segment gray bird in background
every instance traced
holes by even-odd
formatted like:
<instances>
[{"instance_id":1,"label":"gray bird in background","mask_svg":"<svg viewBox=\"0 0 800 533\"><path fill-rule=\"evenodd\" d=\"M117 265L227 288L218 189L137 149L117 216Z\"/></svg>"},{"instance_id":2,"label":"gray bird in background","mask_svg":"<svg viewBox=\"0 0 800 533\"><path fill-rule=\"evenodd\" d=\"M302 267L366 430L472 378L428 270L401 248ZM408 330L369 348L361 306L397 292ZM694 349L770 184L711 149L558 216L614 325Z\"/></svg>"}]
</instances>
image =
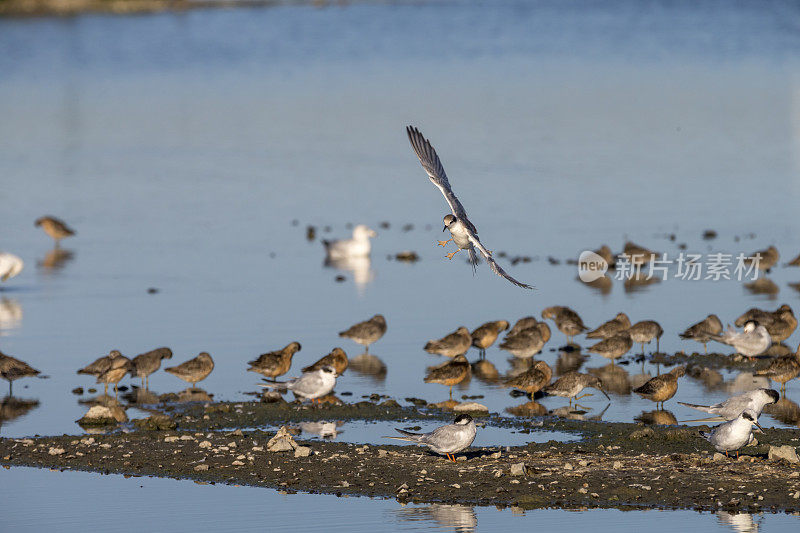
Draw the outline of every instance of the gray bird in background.
<instances>
[{"instance_id":1,"label":"gray bird in background","mask_svg":"<svg viewBox=\"0 0 800 533\"><path fill-rule=\"evenodd\" d=\"M313 401L329 394L335 388L337 375L335 370L332 366L326 365L321 368L307 372L298 378L293 379L286 382L273 382L264 384L260 384L261 387L279 390L288 390L294 393L297 398L302 399L308 399Z\"/></svg>"},{"instance_id":2,"label":"gray bird in background","mask_svg":"<svg viewBox=\"0 0 800 533\"><path fill-rule=\"evenodd\" d=\"M779 393L773 389L759 388L730 398L720 403L708 406L679 402L679 404L714 415L716 416L702 419L683 421L687 422L728 421L736 419L742 413L747 410L751 411L755 416L756 420L761 414L764 406L776 403L779 399Z\"/></svg>"}]
</instances>

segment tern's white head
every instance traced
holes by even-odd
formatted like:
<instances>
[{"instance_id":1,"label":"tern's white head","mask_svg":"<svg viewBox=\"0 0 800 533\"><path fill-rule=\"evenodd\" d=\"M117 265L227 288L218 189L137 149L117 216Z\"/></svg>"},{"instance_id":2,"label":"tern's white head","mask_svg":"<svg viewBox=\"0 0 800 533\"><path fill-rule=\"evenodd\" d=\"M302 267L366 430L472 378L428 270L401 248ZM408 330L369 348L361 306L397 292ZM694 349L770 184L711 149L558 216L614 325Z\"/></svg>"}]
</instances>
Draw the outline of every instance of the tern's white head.
<instances>
[{"instance_id":1,"label":"tern's white head","mask_svg":"<svg viewBox=\"0 0 800 533\"><path fill-rule=\"evenodd\" d=\"M329 374L333 376L333 377L337 377L337 374L335 368L329 365L325 365L319 369L320 372L324 374Z\"/></svg>"},{"instance_id":2,"label":"tern's white head","mask_svg":"<svg viewBox=\"0 0 800 533\"><path fill-rule=\"evenodd\" d=\"M750 333L754 331L758 325L755 321L747 321L745 324L743 329L744 333Z\"/></svg>"},{"instance_id":3,"label":"tern's white head","mask_svg":"<svg viewBox=\"0 0 800 533\"><path fill-rule=\"evenodd\" d=\"M369 238L376 237L377 233L365 225L361 224L356 226L353 231L353 238L357 240L368 240Z\"/></svg>"},{"instance_id":4,"label":"tern's white head","mask_svg":"<svg viewBox=\"0 0 800 533\"><path fill-rule=\"evenodd\" d=\"M448 214L443 218L444 226L443 231L448 228L457 221L457 219L454 215L450 214Z\"/></svg>"}]
</instances>

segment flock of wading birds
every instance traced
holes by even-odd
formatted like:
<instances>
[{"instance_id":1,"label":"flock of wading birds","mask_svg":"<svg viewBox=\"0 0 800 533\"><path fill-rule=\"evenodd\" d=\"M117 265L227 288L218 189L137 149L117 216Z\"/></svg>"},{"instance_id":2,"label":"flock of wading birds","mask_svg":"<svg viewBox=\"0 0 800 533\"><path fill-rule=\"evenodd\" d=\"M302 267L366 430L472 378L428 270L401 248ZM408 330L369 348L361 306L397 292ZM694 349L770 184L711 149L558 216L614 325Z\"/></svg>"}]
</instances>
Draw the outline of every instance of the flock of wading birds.
<instances>
[{"instance_id":1,"label":"flock of wading birds","mask_svg":"<svg viewBox=\"0 0 800 533\"><path fill-rule=\"evenodd\" d=\"M485 350L494 344L502 333L508 330L499 347L527 364L525 370L505 379L502 384L533 396L539 392L568 398L570 403L590 394L581 394L585 388L595 388L608 397L600 377L571 370L551 383L553 371L547 363L533 359L550 339L551 331L547 323L530 316L518 320L512 328L506 320L487 322L471 332L464 326L438 340L431 340L424 347L425 351L451 358L447 362L428 369L424 382L448 385L452 401L452 387L469 378L473 368L464 355L473 346L480 351L479 365L484 362ZM734 321L739 330L730 327L725 331L717 315L711 315L686 329L679 337L702 343L707 353L707 343L712 340L732 346L737 352L749 358L765 354L772 344L787 339L797 327L797 320L788 304L773 311L751 308ZM290 370L293 356L302 348L299 342L292 342L281 350L265 353L249 363L248 369L265 377L263 387L293 392L299 400L320 401L333 392L337 379L349 365L346 353L337 347L313 364L303 368L301 377L282 382L275 381ZM570 344L574 336L585 334L587 339L599 339L587 351L614 360L630 352L635 344L641 344L643 355L645 345L655 340L657 353L664 330L656 321L648 320L632 324L624 312L590 331L577 313L568 307L553 306L542 310L542 320L552 320ZM758 426L758 419L764 406L778 401L780 395L776 390L760 388L711 406L683 404L714 415L711 419L727 421L709 433L700 433L720 451L735 451L752 441L752 425ZM172 359L173 352L163 346L130 359L115 350L79 370L78 374L95 376L98 383L114 385L115 394L120 381L127 375L141 379L143 388L148 388L149 376L160 368L162 359ZM475 435L474 421L467 415L459 415L454 423L425 434L404 433L402 438L425 446L448 457L470 445ZM678 379L685 374L685 367L680 366L650 379L632 391L661 405L677 393ZM800 350L798 346L798 351L773 358L767 367L755 373L780 383L782 393L788 381L800 375ZM367 348L384 336L387 329L386 318L378 314L339 333L340 337L351 339ZM203 351L197 357L165 370L194 386L208 376L215 367L211 355ZM10 391L14 380L40 373L22 360L0 353L0 377L8 381ZM63 221L47 216L35 221L56 242L75 233ZM17 271L9 270L4 277L14 276L22 268L20 259Z\"/></svg>"}]
</instances>

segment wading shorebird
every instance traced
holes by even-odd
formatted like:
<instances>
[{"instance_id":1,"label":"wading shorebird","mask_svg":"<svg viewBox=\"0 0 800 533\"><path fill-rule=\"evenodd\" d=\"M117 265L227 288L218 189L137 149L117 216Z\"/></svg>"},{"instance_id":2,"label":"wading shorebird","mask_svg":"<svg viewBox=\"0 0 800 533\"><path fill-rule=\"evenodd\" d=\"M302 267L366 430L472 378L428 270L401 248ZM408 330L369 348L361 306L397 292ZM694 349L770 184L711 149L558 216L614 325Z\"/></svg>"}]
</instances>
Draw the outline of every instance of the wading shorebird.
<instances>
[{"instance_id":1,"label":"wading shorebird","mask_svg":"<svg viewBox=\"0 0 800 533\"><path fill-rule=\"evenodd\" d=\"M113 384L114 386L115 398L118 393L118 384L124 377L128 373L132 370L132 364L130 359L116 352L119 354L111 359L108 369L103 372L98 374L96 381L98 383L103 383L105 387L105 394L108 394L108 385Z\"/></svg>"},{"instance_id":2,"label":"wading shorebird","mask_svg":"<svg viewBox=\"0 0 800 533\"><path fill-rule=\"evenodd\" d=\"M335 389L337 375L336 370L331 366L326 365L321 368L304 373L299 378L295 378L286 382L277 382L260 384L261 387L282 390L287 390L293 392L296 398L300 400L311 400L313 404L319 399L331 393Z\"/></svg>"},{"instance_id":3,"label":"wading shorebird","mask_svg":"<svg viewBox=\"0 0 800 533\"><path fill-rule=\"evenodd\" d=\"M629 241L624 244L623 256L627 256L630 263L634 265L643 265L653 260L658 254L648 249Z\"/></svg>"},{"instance_id":4,"label":"wading shorebird","mask_svg":"<svg viewBox=\"0 0 800 533\"><path fill-rule=\"evenodd\" d=\"M435 367L429 369L424 379L424 383L435 383L444 385L449 387L449 399L452 400L452 387L460 383L471 375L471 366L463 354L461 355L456 355L453 359Z\"/></svg>"},{"instance_id":5,"label":"wading shorebird","mask_svg":"<svg viewBox=\"0 0 800 533\"><path fill-rule=\"evenodd\" d=\"M753 411L757 420L766 405L777 403L780 397L779 393L772 389L760 388L730 398L720 403L708 406L679 402L679 404L704 412L714 415L713 417L701 419L685 421L686 422L730 421L735 419L746 410Z\"/></svg>"},{"instance_id":6,"label":"wading shorebird","mask_svg":"<svg viewBox=\"0 0 800 533\"><path fill-rule=\"evenodd\" d=\"M518 320L513 326L506 334L506 338L508 338L527 328L532 327L539 323L537 319L532 316L527 316L529 317L524 317Z\"/></svg>"},{"instance_id":7,"label":"wading shorebird","mask_svg":"<svg viewBox=\"0 0 800 533\"><path fill-rule=\"evenodd\" d=\"M9 396L12 396L12 385L15 380L26 377L30 377L38 375L40 372L24 362L11 356L6 355L0 352L0 377L1 377L9 382Z\"/></svg>"},{"instance_id":8,"label":"wading shorebird","mask_svg":"<svg viewBox=\"0 0 800 533\"><path fill-rule=\"evenodd\" d=\"M757 268L768 273L774 265L779 261L779 253L775 246L770 245L767 249L755 252L749 257L745 259L745 264L754 264L758 257Z\"/></svg>"},{"instance_id":9,"label":"wading shorebird","mask_svg":"<svg viewBox=\"0 0 800 533\"><path fill-rule=\"evenodd\" d=\"M781 384L780 393L785 396L786 390L786 383L800 375L800 347L799 345L797 351L793 354L777 358L771 361L767 368L757 371L754 375L767 377L771 380Z\"/></svg>"},{"instance_id":10,"label":"wading shorebird","mask_svg":"<svg viewBox=\"0 0 800 533\"><path fill-rule=\"evenodd\" d=\"M111 350L108 355L100 357L85 367L77 371L77 374L82 375L90 375L96 377L104 373L111 368L111 364L114 359L118 357L122 357L122 354L117 350ZM106 386L106 395L107 393L107 384Z\"/></svg>"},{"instance_id":11,"label":"wading shorebird","mask_svg":"<svg viewBox=\"0 0 800 533\"><path fill-rule=\"evenodd\" d=\"M613 361L625 354L633 347L633 340L627 331L622 331L595 344L589 347L587 351L598 354Z\"/></svg>"},{"instance_id":12,"label":"wading shorebird","mask_svg":"<svg viewBox=\"0 0 800 533\"><path fill-rule=\"evenodd\" d=\"M544 309L542 312L542 319L553 319L556 325L557 329L566 335L568 343L571 343L574 336L580 334L588 329L584 324L580 316L574 311L567 307L561 306L553 306Z\"/></svg>"},{"instance_id":13,"label":"wading shorebird","mask_svg":"<svg viewBox=\"0 0 800 533\"><path fill-rule=\"evenodd\" d=\"M752 439L752 426L756 425L763 433L763 429L758 422L757 418L753 412L749 410L745 410L736 419L722 424L713 429L710 433L706 432L700 431L700 435L711 443L717 451L724 452L727 457L729 452L736 451L737 459L739 454L738 450L747 445Z\"/></svg>"},{"instance_id":14,"label":"wading shorebird","mask_svg":"<svg viewBox=\"0 0 800 533\"><path fill-rule=\"evenodd\" d=\"M381 338L385 334L387 327L385 318L381 314L377 314L368 320L355 324L348 329L339 333L339 337L348 338L365 347L365 353L368 353L369 346Z\"/></svg>"},{"instance_id":15,"label":"wading shorebird","mask_svg":"<svg viewBox=\"0 0 800 533\"><path fill-rule=\"evenodd\" d=\"M255 360L248 362L249 367L248 370L260 374L265 377L272 380L287 373L291 366L293 355L302 349L299 342L292 342L282 349L262 354Z\"/></svg>"},{"instance_id":16,"label":"wading shorebird","mask_svg":"<svg viewBox=\"0 0 800 533\"><path fill-rule=\"evenodd\" d=\"M773 342L780 342L787 339L793 333L797 326L797 322L792 309L789 305L784 304L773 312L755 308L751 308L736 319L734 326L741 327L748 321L753 321L765 327L772 337Z\"/></svg>"},{"instance_id":17,"label":"wading shorebird","mask_svg":"<svg viewBox=\"0 0 800 533\"><path fill-rule=\"evenodd\" d=\"M214 369L214 362L211 356L206 352L201 352L198 356L174 367L165 368L165 372L170 373L181 379L190 383L194 387L196 383L205 379Z\"/></svg>"},{"instance_id":18,"label":"wading shorebird","mask_svg":"<svg viewBox=\"0 0 800 533\"><path fill-rule=\"evenodd\" d=\"M703 320L687 328L683 333L679 334L679 338L694 340L703 344L705 353L708 353L707 347L707 343L711 340L713 335L721 334L723 326L719 318L714 314L710 314Z\"/></svg>"},{"instance_id":19,"label":"wading shorebird","mask_svg":"<svg viewBox=\"0 0 800 533\"><path fill-rule=\"evenodd\" d=\"M542 328L538 325L521 331L513 336L506 338L498 347L509 352L515 357L522 359L529 359L541 351L546 341ZM543 322L541 325L546 326Z\"/></svg>"},{"instance_id":20,"label":"wading shorebird","mask_svg":"<svg viewBox=\"0 0 800 533\"><path fill-rule=\"evenodd\" d=\"M415 433L396 428L396 431L403 435L403 437L384 436L384 438L407 441L426 446L432 451L437 454L446 456L449 461L456 462L454 454L462 451L470 446L476 437L476 426L471 416L467 414L461 414L455 418L454 423L439 427L428 433Z\"/></svg>"},{"instance_id":21,"label":"wading shorebird","mask_svg":"<svg viewBox=\"0 0 800 533\"><path fill-rule=\"evenodd\" d=\"M162 359L171 359L173 354L170 348L163 347L135 356L132 361L132 368L131 373L132 377L138 377L142 379L142 385L146 390L149 386L149 376L160 368Z\"/></svg>"},{"instance_id":22,"label":"wading shorebird","mask_svg":"<svg viewBox=\"0 0 800 533\"><path fill-rule=\"evenodd\" d=\"M769 348L772 342L771 337L765 327L751 320L745 323L744 327L742 332L738 332L730 327L720 335L711 335L712 339L735 348L737 352L748 357L750 359L763 353Z\"/></svg>"},{"instance_id":23,"label":"wading shorebird","mask_svg":"<svg viewBox=\"0 0 800 533\"><path fill-rule=\"evenodd\" d=\"M631 323L628 317L625 313L618 313L614 318L604 323L594 330L590 331L586 334L586 338L595 339L595 338L606 339L611 337L631 327Z\"/></svg>"},{"instance_id":24,"label":"wading shorebird","mask_svg":"<svg viewBox=\"0 0 800 533\"><path fill-rule=\"evenodd\" d=\"M587 396L592 396L591 392L579 396L583 389L589 387L599 390L606 398L610 400L603 387L602 381L597 377L575 371L571 371L563 375L553 383L545 387L543 390L546 394L559 396L569 398L570 405L575 401Z\"/></svg>"},{"instance_id":25,"label":"wading shorebird","mask_svg":"<svg viewBox=\"0 0 800 533\"><path fill-rule=\"evenodd\" d=\"M314 370L318 370L325 366L332 366L336 372L337 376L341 376L347 368L349 363L346 353L340 348L336 347L328 354L321 358L313 364L301 369L304 374Z\"/></svg>"},{"instance_id":26,"label":"wading shorebird","mask_svg":"<svg viewBox=\"0 0 800 533\"><path fill-rule=\"evenodd\" d=\"M524 372L513 377L506 379L503 383L504 386L516 389L525 392L532 398L534 394L549 384L552 376L552 369L543 361L536 361L531 368Z\"/></svg>"},{"instance_id":27,"label":"wading shorebird","mask_svg":"<svg viewBox=\"0 0 800 533\"><path fill-rule=\"evenodd\" d=\"M642 347L642 355L645 351L645 343L649 344L654 338L657 343L656 352L659 352L659 348L660 338L664 332L660 325L655 321L647 320L638 322L630 327L628 330L630 336L634 343L639 343Z\"/></svg>"},{"instance_id":28,"label":"wading shorebird","mask_svg":"<svg viewBox=\"0 0 800 533\"><path fill-rule=\"evenodd\" d=\"M663 410L663 403L673 397L677 390L678 385L677 380L685 375L685 367L681 366L673 369L669 372L652 378L639 387L634 389L633 392L638 394L644 398L656 402L656 408L659 409L659 402L661 406Z\"/></svg>"},{"instance_id":29,"label":"wading shorebird","mask_svg":"<svg viewBox=\"0 0 800 533\"><path fill-rule=\"evenodd\" d=\"M39 218L35 222L35 227L41 227L55 242L55 246L58 247L61 239L75 235L75 232L70 228L61 220L52 216L44 216Z\"/></svg>"},{"instance_id":30,"label":"wading shorebird","mask_svg":"<svg viewBox=\"0 0 800 533\"><path fill-rule=\"evenodd\" d=\"M357 225L353 230L353 237L350 239L346 239L331 241L323 240L322 242L326 250L327 258L333 260L337 260L349 258L370 256L371 246L370 238L377 236L376 232L365 225Z\"/></svg>"},{"instance_id":31,"label":"wading shorebird","mask_svg":"<svg viewBox=\"0 0 800 533\"><path fill-rule=\"evenodd\" d=\"M436 152L430 143L417 128L408 125L407 130L408 137L411 144L430 180L442 193L451 209L452 214L447 214L444 218L444 230L449 230L452 238L445 241L439 241L439 245L444 246L452 240L458 247L456 251L445 255L450 259L461 249L467 250L474 271L476 270L478 259L475 248L482 254L492 271L519 287L530 289L534 288L517 280L510 276L494 259L491 252L485 248L479 239L477 229L468 218L465 209L453 192L442 164Z\"/></svg>"},{"instance_id":32,"label":"wading shorebird","mask_svg":"<svg viewBox=\"0 0 800 533\"><path fill-rule=\"evenodd\" d=\"M501 331L506 331L509 327L509 323L504 320L499 320L485 323L474 330L471 334L472 342L472 346L478 348L482 358L485 357L485 350L489 347L496 341Z\"/></svg>"},{"instance_id":33,"label":"wading shorebird","mask_svg":"<svg viewBox=\"0 0 800 533\"><path fill-rule=\"evenodd\" d=\"M449 357L454 357L460 354L465 354L469 349L472 343L472 338L467 328L463 327L459 327L456 331L438 340L431 340L424 346L424 350L429 353L442 355Z\"/></svg>"},{"instance_id":34,"label":"wading shorebird","mask_svg":"<svg viewBox=\"0 0 800 533\"><path fill-rule=\"evenodd\" d=\"M4 252L0 252L0 281L4 282L11 278L12 278L19 274L24 269L24 263L21 258L13 254Z\"/></svg>"}]
</instances>

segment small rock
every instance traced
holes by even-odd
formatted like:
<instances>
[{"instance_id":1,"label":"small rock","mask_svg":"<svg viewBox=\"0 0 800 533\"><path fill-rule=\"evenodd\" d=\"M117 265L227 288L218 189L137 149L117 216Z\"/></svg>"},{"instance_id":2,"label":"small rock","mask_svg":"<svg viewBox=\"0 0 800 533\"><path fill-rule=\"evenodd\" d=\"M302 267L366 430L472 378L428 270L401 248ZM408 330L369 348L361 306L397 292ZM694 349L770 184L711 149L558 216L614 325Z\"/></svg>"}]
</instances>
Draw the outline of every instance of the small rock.
<instances>
[{"instance_id":1,"label":"small rock","mask_svg":"<svg viewBox=\"0 0 800 533\"><path fill-rule=\"evenodd\" d=\"M156 414L143 419L138 419L133 421L136 428L151 431L162 431L175 429L177 426L176 422L170 417L166 415Z\"/></svg>"},{"instance_id":2,"label":"small rock","mask_svg":"<svg viewBox=\"0 0 800 533\"><path fill-rule=\"evenodd\" d=\"M800 491L796 491L792 496L793 499L800 499Z\"/></svg>"},{"instance_id":3,"label":"small rock","mask_svg":"<svg viewBox=\"0 0 800 533\"><path fill-rule=\"evenodd\" d=\"M571 463L567 462L568 463L565 463L563 467L565 471L566 470L573 470L573 466Z\"/></svg>"},{"instance_id":4,"label":"small rock","mask_svg":"<svg viewBox=\"0 0 800 533\"><path fill-rule=\"evenodd\" d=\"M502 454L502 453L500 450L489 455L490 458L493 459L500 459Z\"/></svg>"},{"instance_id":5,"label":"small rock","mask_svg":"<svg viewBox=\"0 0 800 533\"><path fill-rule=\"evenodd\" d=\"M80 419L76 422L83 427L94 427L111 425L115 425L120 422L124 422L128 420L127 416L123 408L116 406L112 408L100 405L96 405L91 407L87 413Z\"/></svg>"},{"instance_id":6,"label":"small rock","mask_svg":"<svg viewBox=\"0 0 800 533\"><path fill-rule=\"evenodd\" d=\"M271 452L276 452L291 451L299 447L285 426L282 426L273 438L271 438L267 444L267 450Z\"/></svg>"},{"instance_id":7,"label":"small rock","mask_svg":"<svg viewBox=\"0 0 800 533\"><path fill-rule=\"evenodd\" d=\"M638 439L653 437L655 434L654 430L650 428L643 428L643 429L632 432L629 437L630 438L635 440Z\"/></svg>"},{"instance_id":8,"label":"small rock","mask_svg":"<svg viewBox=\"0 0 800 533\"><path fill-rule=\"evenodd\" d=\"M200 465L196 465L194 468L195 471L206 471L209 469L209 465L205 464L198 464Z\"/></svg>"},{"instance_id":9,"label":"small rock","mask_svg":"<svg viewBox=\"0 0 800 533\"><path fill-rule=\"evenodd\" d=\"M71 390L72 394L78 395L82 395L84 394L84 390L82 387L78 387L76 388Z\"/></svg>"},{"instance_id":10,"label":"small rock","mask_svg":"<svg viewBox=\"0 0 800 533\"><path fill-rule=\"evenodd\" d=\"M199 445L200 448L210 448L212 447L212 443L210 441L206 440L199 443Z\"/></svg>"},{"instance_id":11,"label":"small rock","mask_svg":"<svg viewBox=\"0 0 800 533\"><path fill-rule=\"evenodd\" d=\"M724 454L717 452L713 455L712 459L714 462L718 462L727 460L727 458Z\"/></svg>"},{"instance_id":12,"label":"small rock","mask_svg":"<svg viewBox=\"0 0 800 533\"><path fill-rule=\"evenodd\" d=\"M620 461L614 461L613 466L612 464L613 469L618 470L622 468L623 468L623 463Z\"/></svg>"},{"instance_id":13,"label":"small rock","mask_svg":"<svg viewBox=\"0 0 800 533\"><path fill-rule=\"evenodd\" d=\"M456 483L454 483L449 486L453 488L459 489L461 488L460 484Z\"/></svg>"},{"instance_id":14,"label":"small rock","mask_svg":"<svg viewBox=\"0 0 800 533\"><path fill-rule=\"evenodd\" d=\"M578 489L578 493L584 494L588 493L588 490L585 488L582 487Z\"/></svg>"},{"instance_id":15,"label":"small rock","mask_svg":"<svg viewBox=\"0 0 800 533\"><path fill-rule=\"evenodd\" d=\"M170 443L173 442L177 442L179 439L179 437L177 436L168 436L164 438L164 442Z\"/></svg>"},{"instance_id":16,"label":"small rock","mask_svg":"<svg viewBox=\"0 0 800 533\"><path fill-rule=\"evenodd\" d=\"M261 452L263 451L263 447L259 446L253 446L251 449L252 451Z\"/></svg>"},{"instance_id":17,"label":"small rock","mask_svg":"<svg viewBox=\"0 0 800 533\"><path fill-rule=\"evenodd\" d=\"M510 475L515 476L525 476L527 472L527 469L524 463L520 462L521 463L515 463L510 466Z\"/></svg>"},{"instance_id":18,"label":"small rock","mask_svg":"<svg viewBox=\"0 0 800 533\"><path fill-rule=\"evenodd\" d=\"M789 445L785 445L781 446L770 446L768 452L768 459L771 460L782 459L792 463L796 463L800 462L797 454L795 448Z\"/></svg>"},{"instance_id":19,"label":"small rock","mask_svg":"<svg viewBox=\"0 0 800 533\"><path fill-rule=\"evenodd\" d=\"M382 450L378 450L378 454L379 458L383 458L387 456L388 455L388 451L386 450L380 449Z\"/></svg>"},{"instance_id":20,"label":"small rock","mask_svg":"<svg viewBox=\"0 0 800 533\"><path fill-rule=\"evenodd\" d=\"M278 402L284 400L280 392L272 390L265 390L261 396L261 403L273 403Z\"/></svg>"},{"instance_id":21,"label":"small rock","mask_svg":"<svg viewBox=\"0 0 800 533\"><path fill-rule=\"evenodd\" d=\"M63 448L51 447L50 446L48 453L50 455L60 455L66 452Z\"/></svg>"},{"instance_id":22,"label":"small rock","mask_svg":"<svg viewBox=\"0 0 800 533\"><path fill-rule=\"evenodd\" d=\"M243 462L239 460L236 460L232 462L232 465L237 466L241 466L245 464Z\"/></svg>"},{"instance_id":23,"label":"small rock","mask_svg":"<svg viewBox=\"0 0 800 533\"><path fill-rule=\"evenodd\" d=\"M452 411L459 412L477 412L488 413L489 411L488 407L482 404L475 402L465 402L454 406Z\"/></svg>"},{"instance_id":24,"label":"small rock","mask_svg":"<svg viewBox=\"0 0 800 533\"><path fill-rule=\"evenodd\" d=\"M308 457L311 453L311 448L309 447L303 446L299 446L295 449L294 453L294 457L297 458L304 457Z\"/></svg>"}]
</instances>

